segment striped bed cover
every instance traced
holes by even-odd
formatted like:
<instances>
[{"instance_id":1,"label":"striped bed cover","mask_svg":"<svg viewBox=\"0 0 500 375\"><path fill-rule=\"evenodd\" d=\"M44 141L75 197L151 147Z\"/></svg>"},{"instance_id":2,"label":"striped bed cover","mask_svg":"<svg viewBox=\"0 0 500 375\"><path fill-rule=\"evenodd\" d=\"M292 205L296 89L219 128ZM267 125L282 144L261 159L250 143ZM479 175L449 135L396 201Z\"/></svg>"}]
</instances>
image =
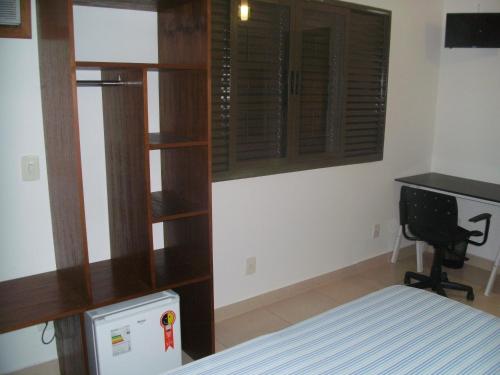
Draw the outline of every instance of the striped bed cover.
<instances>
[{"instance_id":1,"label":"striped bed cover","mask_svg":"<svg viewBox=\"0 0 500 375\"><path fill-rule=\"evenodd\" d=\"M168 375L209 374L274 374L430 374L500 374L500 319L466 305L423 290L398 285L383 289L272 334L265 335L171 371Z\"/></svg>"}]
</instances>

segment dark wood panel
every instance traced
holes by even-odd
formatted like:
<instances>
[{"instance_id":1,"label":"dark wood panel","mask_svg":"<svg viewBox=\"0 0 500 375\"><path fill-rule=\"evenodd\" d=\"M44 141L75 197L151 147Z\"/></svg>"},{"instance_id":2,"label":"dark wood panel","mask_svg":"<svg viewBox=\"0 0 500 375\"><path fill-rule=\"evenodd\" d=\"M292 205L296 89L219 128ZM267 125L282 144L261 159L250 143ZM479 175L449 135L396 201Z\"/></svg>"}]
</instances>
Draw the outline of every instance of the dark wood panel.
<instances>
[{"instance_id":1,"label":"dark wood panel","mask_svg":"<svg viewBox=\"0 0 500 375\"><path fill-rule=\"evenodd\" d=\"M152 292L152 287L150 283L149 270L149 258L147 253L143 255L131 256L112 259L91 263L90 266L93 294L92 306L94 307L108 304L116 302ZM146 253L147 248L142 252Z\"/></svg>"},{"instance_id":2,"label":"dark wood panel","mask_svg":"<svg viewBox=\"0 0 500 375\"><path fill-rule=\"evenodd\" d=\"M204 215L208 214L208 209L206 204L204 205L197 202L192 202L185 199L177 193L172 191L159 191L151 193L152 207L152 222L156 223L168 220L174 220L187 217Z\"/></svg>"},{"instance_id":3,"label":"dark wood panel","mask_svg":"<svg viewBox=\"0 0 500 375\"><path fill-rule=\"evenodd\" d=\"M176 196L180 198L179 202L189 202L191 209L202 210L208 210L209 199L208 182L210 177L208 167L208 149L205 147L195 147L191 148L183 148L162 150L161 154L162 176L162 190L175 193ZM186 208L181 205L180 209Z\"/></svg>"},{"instance_id":4,"label":"dark wood panel","mask_svg":"<svg viewBox=\"0 0 500 375\"><path fill-rule=\"evenodd\" d=\"M88 364L86 356L86 349L84 344L83 329L83 316L79 314L54 321L56 339L59 365L61 374L82 375L88 374Z\"/></svg>"},{"instance_id":5,"label":"dark wood panel","mask_svg":"<svg viewBox=\"0 0 500 375\"><path fill-rule=\"evenodd\" d=\"M192 1L161 2L158 11L158 51L160 63L174 63L207 64L207 26L209 22L209 15L207 11L207 2L210 0L190 0Z\"/></svg>"},{"instance_id":6,"label":"dark wood panel","mask_svg":"<svg viewBox=\"0 0 500 375\"><path fill-rule=\"evenodd\" d=\"M82 268L76 268L50 272L6 281L0 283L0 334L43 322L57 319L81 312L85 309L89 302L85 295L81 293L81 284L84 277Z\"/></svg>"},{"instance_id":7,"label":"dark wood panel","mask_svg":"<svg viewBox=\"0 0 500 375\"><path fill-rule=\"evenodd\" d=\"M143 87L137 86L102 87L106 163L107 188L111 251L111 258L126 257L133 254L148 252L151 245L149 235L147 204L148 191L145 181L149 173L146 169L144 131L144 109ZM119 76L124 81L143 81L143 74L141 70L107 70L102 72L102 79L107 80L117 80Z\"/></svg>"},{"instance_id":8,"label":"dark wood panel","mask_svg":"<svg viewBox=\"0 0 500 375\"><path fill-rule=\"evenodd\" d=\"M187 242L181 246L173 246L162 249L155 250L156 282L157 288L173 288L196 282L209 280L211 275L208 246L208 239L205 235L205 243L198 247ZM204 221L205 225L204 233L207 233L206 217ZM183 221L183 220L168 223L174 225ZM196 236L200 235L196 232Z\"/></svg>"},{"instance_id":9,"label":"dark wood panel","mask_svg":"<svg viewBox=\"0 0 500 375\"><path fill-rule=\"evenodd\" d=\"M208 146L208 141L195 139L188 137L180 136L175 134L159 133L149 133L149 148L152 149L178 148L186 147L203 146Z\"/></svg>"},{"instance_id":10,"label":"dark wood panel","mask_svg":"<svg viewBox=\"0 0 500 375\"><path fill-rule=\"evenodd\" d=\"M423 174L399 178L396 181L430 188L452 193L471 197L490 201L500 203L500 184L491 183L458 177L437 173L427 173Z\"/></svg>"},{"instance_id":11,"label":"dark wood panel","mask_svg":"<svg viewBox=\"0 0 500 375\"><path fill-rule=\"evenodd\" d=\"M160 71L159 76L160 123L160 131L164 133L197 139L207 139L208 131L207 84L206 71L192 71L176 72Z\"/></svg>"},{"instance_id":12,"label":"dark wood panel","mask_svg":"<svg viewBox=\"0 0 500 375\"><path fill-rule=\"evenodd\" d=\"M143 103L143 132L144 154L144 169L145 173L144 178L144 188L146 192L146 199L144 203L146 211L146 223L148 239L148 246L147 253L148 258L149 282L151 286L155 287L155 280L156 280L153 250L154 250L153 230L151 196L151 187L150 174L151 168L150 164L149 139L149 117L148 110L149 106L148 99L148 73L146 69L142 69L142 75L143 91L142 95Z\"/></svg>"},{"instance_id":13,"label":"dark wood panel","mask_svg":"<svg viewBox=\"0 0 500 375\"><path fill-rule=\"evenodd\" d=\"M214 353L214 346L213 299L212 280L198 283L174 289L180 296L180 309L182 313L181 327L182 333L182 343L183 351L187 353L192 359L198 359Z\"/></svg>"},{"instance_id":14,"label":"dark wood panel","mask_svg":"<svg viewBox=\"0 0 500 375\"><path fill-rule=\"evenodd\" d=\"M38 45L45 145L55 254L57 269L82 269L76 273L84 275L75 281L73 287L84 299L90 296L90 285L88 281L88 259L84 209L79 134L76 103L76 81L75 74L72 8L67 0L56 0L52 1L38 1Z\"/></svg>"}]
</instances>

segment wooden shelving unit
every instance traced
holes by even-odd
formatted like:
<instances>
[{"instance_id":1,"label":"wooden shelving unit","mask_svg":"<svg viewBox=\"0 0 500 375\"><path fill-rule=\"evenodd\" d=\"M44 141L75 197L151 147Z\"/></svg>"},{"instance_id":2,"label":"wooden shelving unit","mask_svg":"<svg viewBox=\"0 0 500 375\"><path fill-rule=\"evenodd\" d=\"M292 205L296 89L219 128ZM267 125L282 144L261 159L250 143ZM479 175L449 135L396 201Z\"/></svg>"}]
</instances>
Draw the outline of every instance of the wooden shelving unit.
<instances>
[{"instance_id":1,"label":"wooden shelving unit","mask_svg":"<svg viewBox=\"0 0 500 375\"><path fill-rule=\"evenodd\" d=\"M58 355L62 374L88 374L83 331L83 314L86 310L166 289L175 289L181 298L182 349L194 359L214 353L212 245L211 231L210 42L210 0L131 1L126 0L54 0L37 2L38 35L44 128L55 254L57 270L0 283L0 334L50 320L55 320ZM103 261L90 263L86 231L79 133L76 70L100 70L103 81L132 81L138 84L102 88L104 135L111 258ZM158 63L132 63L89 61L74 61L73 4L102 7L154 10L158 13ZM148 120L147 74L150 70L158 72L159 84L160 132L150 134ZM159 150L161 158L162 191L151 192L149 159L151 150ZM157 250L153 248L152 223L163 223L165 248Z\"/></svg>"}]
</instances>

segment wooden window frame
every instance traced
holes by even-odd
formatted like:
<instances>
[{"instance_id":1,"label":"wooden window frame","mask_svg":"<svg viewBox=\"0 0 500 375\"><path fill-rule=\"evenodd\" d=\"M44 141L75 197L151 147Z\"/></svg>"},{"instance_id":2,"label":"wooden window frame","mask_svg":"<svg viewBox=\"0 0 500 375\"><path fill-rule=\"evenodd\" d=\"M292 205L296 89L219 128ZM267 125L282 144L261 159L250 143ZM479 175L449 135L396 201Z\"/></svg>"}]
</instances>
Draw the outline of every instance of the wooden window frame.
<instances>
[{"instance_id":1,"label":"wooden window frame","mask_svg":"<svg viewBox=\"0 0 500 375\"><path fill-rule=\"evenodd\" d=\"M31 16L31 0L20 0L21 25L16 26L0 25L0 38L12 38L31 39L32 35Z\"/></svg>"},{"instance_id":2,"label":"wooden window frame","mask_svg":"<svg viewBox=\"0 0 500 375\"><path fill-rule=\"evenodd\" d=\"M229 170L213 172L212 178L213 182L269 175L336 166L373 162L383 160L385 124L385 118L387 111L387 79L389 67L390 35L391 11L362 5L333 0L318 1L314 0L304 0L300 2L320 6L329 5L339 14L347 14L345 44L349 43L349 28L351 12L363 12L385 16L388 27L386 38L387 43L385 52L386 60L384 84L385 88L383 117L379 131L381 135L378 140L379 146L377 150L370 154L360 155L342 155L338 152L327 152L320 154L307 154L297 155L298 147L294 142L299 140L291 132L287 132L289 139L286 156L282 158L254 160L234 163L234 153L229 147ZM342 116L342 123L338 124L338 132L341 138L340 143L344 142L346 121L344 112ZM260 0L262 1L280 4L286 4L287 0ZM342 74L342 85L347 84L347 67ZM287 124L289 130L296 131L298 124ZM347 89L343 88L341 93L344 103L347 95ZM294 28L293 32L299 31ZM234 22L231 18L230 23Z\"/></svg>"}]
</instances>

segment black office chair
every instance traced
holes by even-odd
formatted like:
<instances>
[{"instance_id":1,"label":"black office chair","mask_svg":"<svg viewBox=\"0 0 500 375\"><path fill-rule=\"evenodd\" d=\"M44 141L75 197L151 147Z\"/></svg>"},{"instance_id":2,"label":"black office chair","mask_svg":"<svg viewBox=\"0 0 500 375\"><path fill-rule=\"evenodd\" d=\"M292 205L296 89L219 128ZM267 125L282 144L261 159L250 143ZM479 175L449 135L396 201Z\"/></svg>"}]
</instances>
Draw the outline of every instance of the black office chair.
<instances>
[{"instance_id":1,"label":"black office chair","mask_svg":"<svg viewBox=\"0 0 500 375\"><path fill-rule=\"evenodd\" d=\"M430 276L412 272L406 272L404 279L405 284L414 287L423 289L430 288L441 295L446 296L444 289L453 289L467 292L467 300L474 300L473 287L449 281L446 273L442 272L443 261L446 257L449 265L456 266L463 262L467 245L472 244L481 246L486 243L488 236L491 214L485 213L472 218L468 221L476 223L485 220L485 226L484 234L479 231L470 231L458 226L458 211L456 198L451 196L419 189L403 186L401 190L400 203L400 220L404 237L413 241L424 241L434 247L434 257ZM472 241L470 237L484 236L481 242ZM417 280L417 283L410 284L411 279ZM408 228L412 235L407 232Z\"/></svg>"}]
</instances>

